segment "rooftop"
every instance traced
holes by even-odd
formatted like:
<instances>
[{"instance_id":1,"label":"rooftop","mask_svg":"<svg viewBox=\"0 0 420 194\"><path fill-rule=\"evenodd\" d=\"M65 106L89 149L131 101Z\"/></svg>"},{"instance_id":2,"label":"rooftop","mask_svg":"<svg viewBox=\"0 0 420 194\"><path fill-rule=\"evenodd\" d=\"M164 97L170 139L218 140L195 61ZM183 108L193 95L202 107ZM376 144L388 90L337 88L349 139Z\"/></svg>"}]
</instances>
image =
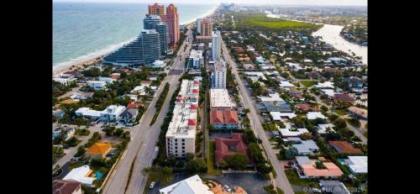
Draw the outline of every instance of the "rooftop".
<instances>
[{"instance_id":1,"label":"rooftop","mask_svg":"<svg viewBox=\"0 0 420 194\"><path fill-rule=\"evenodd\" d=\"M64 180L72 180L88 185L92 185L93 181L97 178L93 177L92 176L92 172L88 165L85 165L80 167L72 169L63 179Z\"/></svg>"},{"instance_id":2,"label":"rooftop","mask_svg":"<svg viewBox=\"0 0 420 194\"><path fill-rule=\"evenodd\" d=\"M173 116L171 121L168 127L168 130L165 137L177 136L175 137L182 137L195 138L196 131L197 115L197 111L196 107L198 106L198 100L199 96L198 92L194 92L195 90L199 90L199 80L188 80L184 79L181 84L180 91L179 91L173 112Z\"/></svg>"},{"instance_id":3,"label":"rooftop","mask_svg":"<svg viewBox=\"0 0 420 194\"><path fill-rule=\"evenodd\" d=\"M227 110L211 110L210 115L210 123L211 125L218 124L232 124L237 125L238 123L238 118L237 111Z\"/></svg>"},{"instance_id":4,"label":"rooftop","mask_svg":"<svg viewBox=\"0 0 420 194\"><path fill-rule=\"evenodd\" d=\"M344 184L342 182L334 180L320 180L319 183L321 188L323 192L337 194L351 194Z\"/></svg>"},{"instance_id":5,"label":"rooftop","mask_svg":"<svg viewBox=\"0 0 420 194\"><path fill-rule=\"evenodd\" d=\"M232 155L239 153L244 155L247 156L247 147L243 141L243 139L242 134L238 133L233 133L231 137L229 138L219 137L215 138L215 154L216 162L219 163L226 157Z\"/></svg>"},{"instance_id":6,"label":"rooftop","mask_svg":"<svg viewBox=\"0 0 420 194\"><path fill-rule=\"evenodd\" d=\"M348 156L348 158L349 159L345 160L345 163L350 169L353 173L367 173L368 171L367 160L367 156Z\"/></svg>"},{"instance_id":7,"label":"rooftop","mask_svg":"<svg viewBox=\"0 0 420 194\"><path fill-rule=\"evenodd\" d=\"M329 141L329 143L338 153L353 154L361 154L363 153L360 149L356 148L350 143L346 141Z\"/></svg>"},{"instance_id":8,"label":"rooftop","mask_svg":"<svg viewBox=\"0 0 420 194\"><path fill-rule=\"evenodd\" d=\"M159 190L159 193L164 194L212 194L209 187L203 183L201 179L198 175L194 175L194 176L188 178L164 188Z\"/></svg>"},{"instance_id":9,"label":"rooftop","mask_svg":"<svg viewBox=\"0 0 420 194\"><path fill-rule=\"evenodd\" d=\"M322 119L326 119L326 117L320 112L309 112L306 114L307 118L307 119L312 120L318 119L318 118Z\"/></svg>"},{"instance_id":10,"label":"rooftop","mask_svg":"<svg viewBox=\"0 0 420 194\"><path fill-rule=\"evenodd\" d=\"M305 128L293 128L289 123L285 123L285 128L282 128L278 127L279 132L281 133L282 137L296 137L308 132L310 132Z\"/></svg>"},{"instance_id":11,"label":"rooftop","mask_svg":"<svg viewBox=\"0 0 420 194\"><path fill-rule=\"evenodd\" d=\"M297 163L302 171L303 175L309 177L339 177L343 175L343 173L338 166L331 162L322 162L323 166L326 168L322 169L318 169L316 166L316 161L318 160L312 160L307 157L308 156L296 156L296 159Z\"/></svg>"},{"instance_id":12,"label":"rooftop","mask_svg":"<svg viewBox=\"0 0 420 194\"><path fill-rule=\"evenodd\" d=\"M89 147L87 152L91 155L102 155L106 154L110 151L112 147L110 143L104 142L99 142L94 144L90 147Z\"/></svg>"},{"instance_id":13,"label":"rooftop","mask_svg":"<svg viewBox=\"0 0 420 194\"><path fill-rule=\"evenodd\" d=\"M227 89L210 89L210 107L213 108L217 107L226 108L231 108L235 107L234 103L231 100Z\"/></svg>"},{"instance_id":14,"label":"rooftop","mask_svg":"<svg viewBox=\"0 0 420 194\"><path fill-rule=\"evenodd\" d=\"M53 194L72 194L76 191L80 189L81 189L81 184L78 182L70 180L69 181L65 180L54 180L53 183L53 187L52 185L53 190Z\"/></svg>"}]
</instances>

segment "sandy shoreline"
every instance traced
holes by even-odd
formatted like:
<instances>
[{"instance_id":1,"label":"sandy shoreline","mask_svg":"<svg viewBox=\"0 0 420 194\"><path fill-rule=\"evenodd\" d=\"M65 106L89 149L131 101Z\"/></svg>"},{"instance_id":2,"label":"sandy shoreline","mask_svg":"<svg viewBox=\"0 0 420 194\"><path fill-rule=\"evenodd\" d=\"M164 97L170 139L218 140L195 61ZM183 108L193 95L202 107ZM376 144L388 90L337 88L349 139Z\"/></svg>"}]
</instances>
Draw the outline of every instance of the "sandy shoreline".
<instances>
[{"instance_id":1,"label":"sandy shoreline","mask_svg":"<svg viewBox=\"0 0 420 194\"><path fill-rule=\"evenodd\" d=\"M76 59L72 61L65 62L64 64L53 66L53 77L59 76L62 73L71 70L76 69L95 64L101 61L101 57L102 58L109 53L114 51L118 49L124 45L134 40L133 38L132 40L118 44L120 46L117 46L112 49L104 49L108 51L106 52L101 52L97 54L95 54L95 52L88 54L85 56L81 56L81 59ZM215 7L204 14L197 17L196 19L185 22L180 25L189 25L194 23L197 18L201 18L213 15L216 10L217 10L218 6Z\"/></svg>"}]
</instances>

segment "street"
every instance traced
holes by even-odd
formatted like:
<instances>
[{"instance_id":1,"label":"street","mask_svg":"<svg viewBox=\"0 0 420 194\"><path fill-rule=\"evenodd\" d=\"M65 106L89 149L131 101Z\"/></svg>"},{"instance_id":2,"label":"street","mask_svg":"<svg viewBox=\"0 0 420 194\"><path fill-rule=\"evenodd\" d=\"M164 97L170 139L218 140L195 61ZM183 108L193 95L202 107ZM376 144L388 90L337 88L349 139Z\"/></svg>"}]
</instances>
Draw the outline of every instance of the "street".
<instances>
[{"instance_id":1,"label":"street","mask_svg":"<svg viewBox=\"0 0 420 194\"><path fill-rule=\"evenodd\" d=\"M237 83L239 87L239 92L243 99L245 108L248 108L250 111L248 115L252 127L251 127L255 134L256 134L257 138L261 139L264 149L268 157L268 159L271 163L277 175L275 179L275 186L279 187L287 194L293 194L294 192L291 185L288 180L283 168L277 158L276 153L273 149L270 142L267 137L264 131L261 123L260 118L256 111L255 104L251 99L242 81L241 80L237 70L236 63L233 61L225 44L222 40L222 49L224 58L231 68Z\"/></svg>"},{"instance_id":2,"label":"street","mask_svg":"<svg viewBox=\"0 0 420 194\"><path fill-rule=\"evenodd\" d=\"M142 170L147 167L150 167L157 154L154 149L160 133L160 129L164 118L169 109L169 102L174 92L178 87L178 80L182 74L170 74L165 77L156 93L156 97L162 92L163 86L167 83L171 84L171 85L159 115L155 123L151 126L149 126L155 112L155 104L158 99L154 97L138 124L131 129L131 134L132 140L128 145L120 160L111 174L103 189L103 193L107 194L126 193L142 193L147 181L147 176L143 174ZM191 46L191 44L187 41L191 39L191 31L189 28L188 36L180 48L178 54L171 68L173 70L184 70L184 65L185 57L188 56ZM134 163L130 179L129 177L130 169L134 161ZM187 49L183 49L186 45ZM131 182L127 183L129 179Z\"/></svg>"}]
</instances>

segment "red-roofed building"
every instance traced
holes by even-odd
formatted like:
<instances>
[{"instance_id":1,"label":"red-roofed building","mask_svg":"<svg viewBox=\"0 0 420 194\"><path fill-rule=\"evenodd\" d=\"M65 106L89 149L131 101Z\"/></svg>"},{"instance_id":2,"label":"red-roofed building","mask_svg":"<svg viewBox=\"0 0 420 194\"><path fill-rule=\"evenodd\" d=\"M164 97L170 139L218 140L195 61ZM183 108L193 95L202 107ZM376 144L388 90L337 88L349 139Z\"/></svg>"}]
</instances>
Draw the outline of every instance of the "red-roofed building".
<instances>
[{"instance_id":1,"label":"red-roofed building","mask_svg":"<svg viewBox=\"0 0 420 194\"><path fill-rule=\"evenodd\" d=\"M127 109L137 109L139 107L137 103L133 101L130 101L127 105Z\"/></svg>"},{"instance_id":2,"label":"red-roofed building","mask_svg":"<svg viewBox=\"0 0 420 194\"><path fill-rule=\"evenodd\" d=\"M193 89L193 91L191 91L195 94L198 94L199 92L199 90L197 89Z\"/></svg>"},{"instance_id":3,"label":"red-roofed building","mask_svg":"<svg viewBox=\"0 0 420 194\"><path fill-rule=\"evenodd\" d=\"M297 104L295 105L295 109L296 109L302 112L307 112L312 110L312 109L310 105L306 103L301 103L303 104Z\"/></svg>"},{"instance_id":4,"label":"red-roofed building","mask_svg":"<svg viewBox=\"0 0 420 194\"><path fill-rule=\"evenodd\" d=\"M194 119L188 119L188 125L191 126L196 126L196 120Z\"/></svg>"},{"instance_id":5,"label":"red-roofed building","mask_svg":"<svg viewBox=\"0 0 420 194\"><path fill-rule=\"evenodd\" d=\"M229 110L212 110L210 113L210 123L213 127L215 129L235 129L239 128L239 122L238 118L237 111Z\"/></svg>"},{"instance_id":6,"label":"red-roofed building","mask_svg":"<svg viewBox=\"0 0 420 194\"><path fill-rule=\"evenodd\" d=\"M353 154L357 154L355 155L362 154L364 153L358 148L355 148L352 144L346 141L329 141L329 143L338 153Z\"/></svg>"},{"instance_id":7,"label":"red-roofed building","mask_svg":"<svg viewBox=\"0 0 420 194\"><path fill-rule=\"evenodd\" d=\"M198 106L195 104L191 104L190 109L191 110L197 110Z\"/></svg>"},{"instance_id":8,"label":"red-roofed building","mask_svg":"<svg viewBox=\"0 0 420 194\"><path fill-rule=\"evenodd\" d=\"M243 140L242 135L243 134L237 133L233 133L231 137L229 138L219 137L215 138L215 153L216 165L219 166L226 157L231 156L237 154L242 154L249 158L247 152L247 147Z\"/></svg>"},{"instance_id":9,"label":"red-roofed building","mask_svg":"<svg viewBox=\"0 0 420 194\"><path fill-rule=\"evenodd\" d=\"M354 98L349 95L345 93L340 93L342 94L335 94L334 97L334 102L337 103L343 103L349 105L353 104L354 100L355 102Z\"/></svg>"}]
</instances>

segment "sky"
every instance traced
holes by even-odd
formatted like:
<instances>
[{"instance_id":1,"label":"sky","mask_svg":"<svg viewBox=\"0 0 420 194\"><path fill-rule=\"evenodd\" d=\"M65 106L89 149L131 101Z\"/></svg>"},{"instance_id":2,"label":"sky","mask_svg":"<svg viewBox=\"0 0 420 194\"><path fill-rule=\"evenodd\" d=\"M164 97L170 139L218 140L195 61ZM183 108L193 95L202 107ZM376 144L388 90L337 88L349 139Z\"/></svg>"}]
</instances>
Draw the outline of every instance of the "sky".
<instances>
[{"instance_id":1,"label":"sky","mask_svg":"<svg viewBox=\"0 0 420 194\"><path fill-rule=\"evenodd\" d=\"M213 4L226 3L249 4L261 4L259 5L268 4L272 4L295 5L326 5L349 6L367 6L367 0L53 0L53 2L86 2L109 3L152 3L156 2L165 4L170 3L201 4Z\"/></svg>"}]
</instances>

